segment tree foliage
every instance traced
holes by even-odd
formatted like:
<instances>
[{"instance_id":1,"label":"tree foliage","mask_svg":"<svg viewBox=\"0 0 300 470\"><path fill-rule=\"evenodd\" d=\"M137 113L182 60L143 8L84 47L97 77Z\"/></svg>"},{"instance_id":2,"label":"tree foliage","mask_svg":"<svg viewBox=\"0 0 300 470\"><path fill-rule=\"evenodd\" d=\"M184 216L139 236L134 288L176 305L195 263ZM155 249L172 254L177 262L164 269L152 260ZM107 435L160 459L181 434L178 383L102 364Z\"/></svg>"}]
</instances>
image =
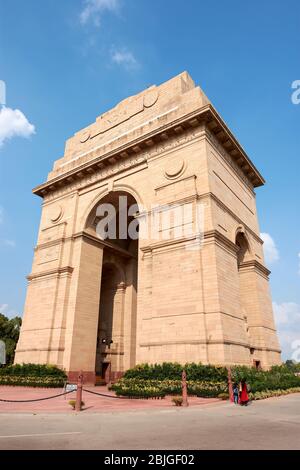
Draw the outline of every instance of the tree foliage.
<instances>
[{"instance_id":1,"label":"tree foliage","mask_svg":"<svg viewBox=\"0 0 300 470\"><path fill-rule=\"evenodd\" d=\"M0 313L0 340L4 341L6 348L6 364L12 364L14 360L15 351L17 342L19 337L22 320L21 318L17 316L11 319L8 318L4 315Z\"/></svg>"}]
</instances>

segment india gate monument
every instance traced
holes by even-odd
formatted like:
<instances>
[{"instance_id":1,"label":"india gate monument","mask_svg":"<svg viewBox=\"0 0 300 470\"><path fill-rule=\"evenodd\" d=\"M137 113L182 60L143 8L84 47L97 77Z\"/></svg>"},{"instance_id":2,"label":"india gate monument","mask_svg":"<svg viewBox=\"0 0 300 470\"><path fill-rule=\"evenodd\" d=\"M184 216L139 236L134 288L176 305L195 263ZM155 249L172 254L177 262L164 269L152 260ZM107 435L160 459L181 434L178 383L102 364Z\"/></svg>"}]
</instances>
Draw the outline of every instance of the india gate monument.
<instances>
[{"instance_id":1,"label":"india gate monument","mask_svg":"<svg viewBox=\"0 0 300 470\"><path fill-rule=\"evenodd\" d=\"M221 365L239 364L267 368L281 362L280 349L274 323L268 279L270 273L265 265L256 207L255 189L264 185L264 179L201 89L195 85L189 74L185 72L158 86L153 86L123 101L67 140L64 156L55 162L46 182L32 191L43 199L41 222L32 270L28 277L28 288L22 329L16 352L15 363L51 363L65 369L72 381L82 369L86 383L114 380L129 368L141 363L197 362Z\"/></svg>"}]
</instances>

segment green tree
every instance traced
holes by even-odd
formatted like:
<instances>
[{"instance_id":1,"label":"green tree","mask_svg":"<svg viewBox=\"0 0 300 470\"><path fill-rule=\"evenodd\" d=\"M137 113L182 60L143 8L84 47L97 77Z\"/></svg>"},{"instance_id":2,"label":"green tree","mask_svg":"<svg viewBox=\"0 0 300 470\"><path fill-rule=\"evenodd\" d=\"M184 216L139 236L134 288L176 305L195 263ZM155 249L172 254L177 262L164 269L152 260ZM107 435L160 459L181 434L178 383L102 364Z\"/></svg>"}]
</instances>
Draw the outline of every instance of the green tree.
<instances>
[{"instance_id":1,"label":"green tree","mask_svg":"<svg viewBox=\"0 0 300 470\"><path fill-rule=\"evenodd\" d=\"M18 316L11 319L8 318L4 315L0 313L0 340L4 340L6 347L6 364L12 364L14 360L15 351L20 332L20 328L22 323L22 319Z\"/></svg>"}]
</instances>

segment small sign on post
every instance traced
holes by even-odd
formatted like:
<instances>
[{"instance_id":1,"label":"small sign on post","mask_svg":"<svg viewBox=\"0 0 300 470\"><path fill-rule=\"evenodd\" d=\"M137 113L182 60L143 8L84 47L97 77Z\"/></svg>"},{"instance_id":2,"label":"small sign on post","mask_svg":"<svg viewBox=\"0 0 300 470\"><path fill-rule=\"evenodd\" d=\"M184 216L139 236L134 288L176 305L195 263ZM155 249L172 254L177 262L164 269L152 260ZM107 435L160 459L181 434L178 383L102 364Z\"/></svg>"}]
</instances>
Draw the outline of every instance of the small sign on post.
<instances>
[{"instance_id":1,"label":"small sign on post","mask_svg":"<svg viewBox=\"0 0 300 470\"><path fill-rule=\"evenodd\" d=\"M5 365L6 363L6 346L4 341L2 340L0 340L0 365Z\"/></svg>"},{"instance_id":2,"label":"small sign on post","mask_svg":"<svg viewBox=\"0 0 300 470\"><path fill-rule=\"evenodd\" d=\"M66 392L73 392L77 391L77 384L75 384L67 383L65 389Z\"/></svg>"}]
</instances>

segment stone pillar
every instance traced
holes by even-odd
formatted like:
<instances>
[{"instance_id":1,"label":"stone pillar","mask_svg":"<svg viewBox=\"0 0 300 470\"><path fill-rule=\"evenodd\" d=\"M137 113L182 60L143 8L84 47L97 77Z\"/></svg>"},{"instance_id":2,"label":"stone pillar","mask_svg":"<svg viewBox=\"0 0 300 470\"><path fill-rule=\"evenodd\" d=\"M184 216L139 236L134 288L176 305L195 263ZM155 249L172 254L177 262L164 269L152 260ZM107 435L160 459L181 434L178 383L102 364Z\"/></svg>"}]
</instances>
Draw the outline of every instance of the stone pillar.
<instances>
[{"instance_id":1,"label":"stone pillar","mask_svg":"<svg viewBox=\"0 0 300 470\"><path fill-rule=\"evenodd\" d=\"M271 298L269 288L268 276L270 272L261 264L255 260L251 260L240 263L239 270L241 303L243 308L246 313L249 331L252 365L254 361L260 361L262 367L267 368L272 365L281 363L280 354L280 348L274 323Z\"/></svg>"},{"instance_id":2,"label":"stone pillar","mask_svg":"<svg viewBox=\"0 0 300 470\"><path fill-rule=\"evenodd\" d=\"M122 372L124 371L124 305L126 286L124 282L122 282L117 285L114 300L113 319L112 336L113 341L112 345L112 349L115 355L115 360L112 366L112 374Z\"/></svg>"},{"instance_id":3,"label":"stone pillar","mask_svg":"<svg viewBox=\"0 0 300 470\"><path fill-rule=\"evenodd\" d=\"M78 371L82 370L85 383L95 383L95 368L99 311L102 267L103 253L103 249L99 242L88 235L83 233L75 237L74 241L73 256L74 270L72 282L66 330L66 353L64 359L64 363L65 367L68 372L70 380L74 380L78 375Z\"/></svg>"}]
</instances>

